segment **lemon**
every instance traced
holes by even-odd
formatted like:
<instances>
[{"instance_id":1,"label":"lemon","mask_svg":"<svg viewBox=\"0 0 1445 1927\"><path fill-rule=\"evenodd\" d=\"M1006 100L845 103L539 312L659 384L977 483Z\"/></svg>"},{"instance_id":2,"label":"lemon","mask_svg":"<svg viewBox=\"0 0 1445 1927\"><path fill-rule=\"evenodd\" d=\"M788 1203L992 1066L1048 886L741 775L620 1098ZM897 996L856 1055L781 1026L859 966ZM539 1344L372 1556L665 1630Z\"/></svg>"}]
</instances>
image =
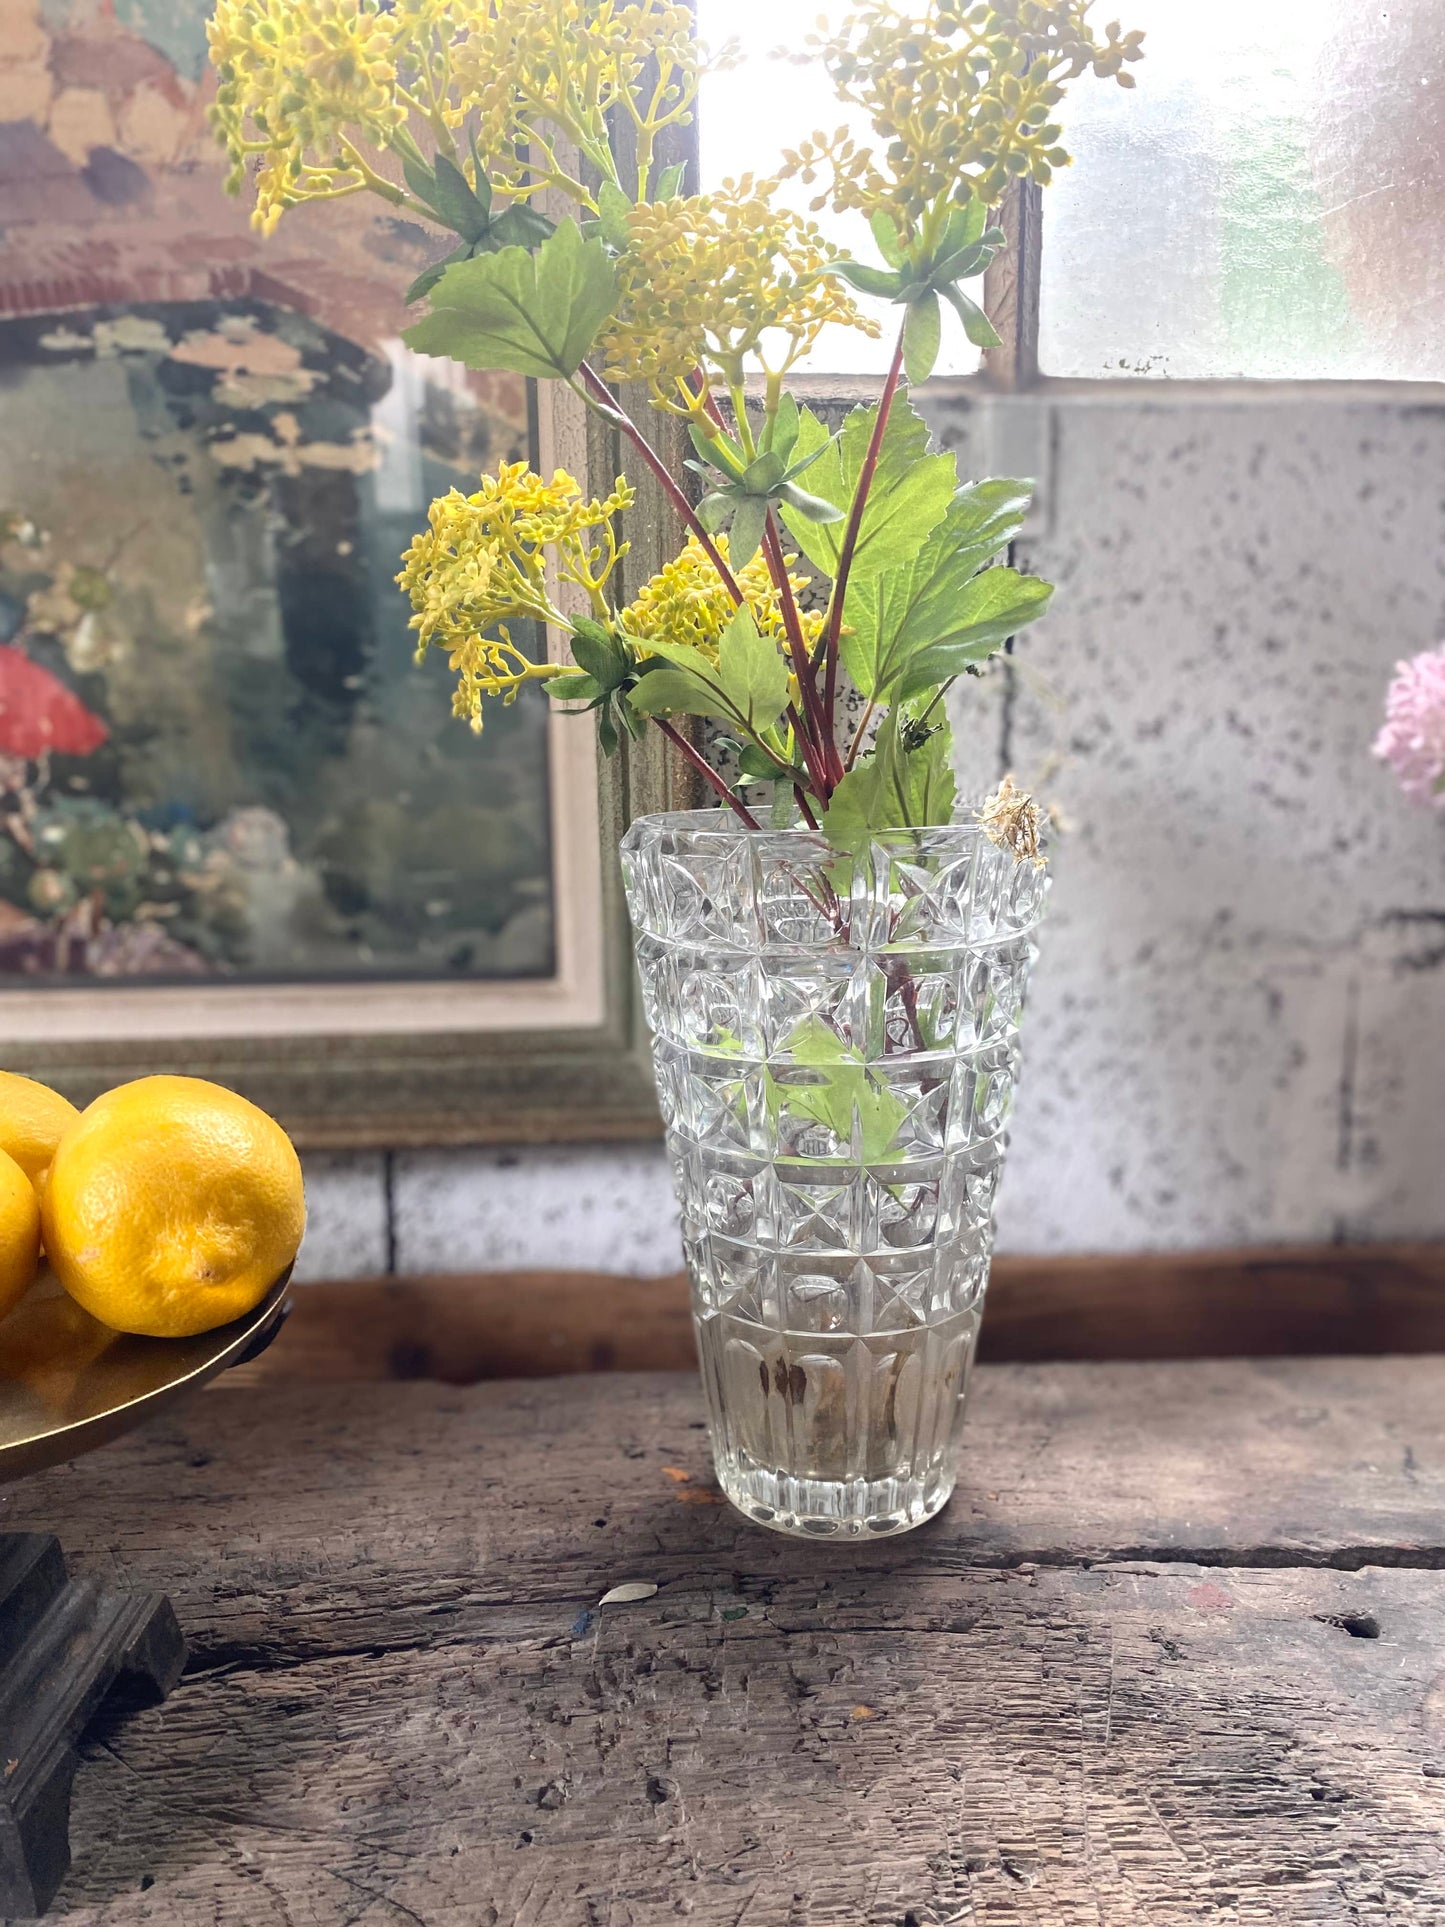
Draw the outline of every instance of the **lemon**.
<instances>
[{"instance_id":1,"label":"lemon","mask_svg":"<svg viewBox=\"0 0 1445 1927\"><path fill-rule=\"evenodd\" d=\"M42 1201L43 1232L48 1259L63 1286L87 1311L117 1330L163 1337L189 1336L229 1322L252 1309L296 1256L305 1224L302 1174L296 1152L279 1124L237 1094L203 1080L161 1074L127 1083L96 1100L70 1125L56 1151Z\"/></svg>"},{"instance_id":2,"label":"lemon","mask_svg":"<svg viewBox=\"0 0 1445 1927\"><path fill-rule=\"evenodd\" d=\"M68 1100L42 1083L15 1073L0 1071L0 1149L16 1162L31 1181L38 1197L59 1138L80 1113Z\"/></svg>"},{"instance_id":3,"label":"lemon","mask_svg":"<svg viewBox=\"0 0 1445 1927\"><path fill-rule=\"evenodd\" d=\"M0 1317L4 1317L18 1301L35 1277L39 1258L40 1226L39 1205L30 1179L13 1157L0 1151Z\"/></svg>"}]
</instances>

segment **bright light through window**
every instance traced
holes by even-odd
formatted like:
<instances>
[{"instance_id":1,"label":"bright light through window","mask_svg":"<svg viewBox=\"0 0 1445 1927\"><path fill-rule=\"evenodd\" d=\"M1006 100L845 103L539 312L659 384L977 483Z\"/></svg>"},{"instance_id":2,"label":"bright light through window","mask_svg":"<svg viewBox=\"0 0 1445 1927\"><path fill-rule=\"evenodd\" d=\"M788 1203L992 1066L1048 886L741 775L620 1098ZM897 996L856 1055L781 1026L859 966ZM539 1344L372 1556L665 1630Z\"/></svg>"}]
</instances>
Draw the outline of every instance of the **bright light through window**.
<instances>
[{"instance_id":1,"label":"bright light through window","mask_svg":"<svg viewBox=\"0 0 1445 1927\"><path fill-rule=\"evenodd\" d=\"M816 30L821 13L816 0L697 0L698 31L703 41L714 49L735 38L745 51L737 67L705 78L698 108L702 181L705 189L748 172L764 177L780 167L782 151L817 131L846 125L860 142L873 138L866 117L838 100L819 61L796 62L774 57L777 48L803 54L805 37ZM876 341L846 327L825 329L812 355L799 367L814 373L883 373L890 359L899 311L860 296L858 305L879 318L885 333ZM779 190L779 199L816 220L826 235L849 253L872 264L880 261L867 226L859 215L811 214L808 203L819 190L791 180ZM969 373L978 366L978 352L967 341L955 317L945 311L943 344L936 375ZM967 289L978 300L977 285Z\"/></svg>"},{"instance_id":2,"label":"bright light through window","mask_svg":"<svg viewBox=\"0 0 1445 1927\"><path fill-rule=\"evenodd\" d=\"M1148 34L1134 92L1080 84L1062 116L1076 161L1045 195L1041 362L1046 374L1398 378L1445 379L1445 0L1116 0L1123 23Z\"/></svg>"}]
</instances>

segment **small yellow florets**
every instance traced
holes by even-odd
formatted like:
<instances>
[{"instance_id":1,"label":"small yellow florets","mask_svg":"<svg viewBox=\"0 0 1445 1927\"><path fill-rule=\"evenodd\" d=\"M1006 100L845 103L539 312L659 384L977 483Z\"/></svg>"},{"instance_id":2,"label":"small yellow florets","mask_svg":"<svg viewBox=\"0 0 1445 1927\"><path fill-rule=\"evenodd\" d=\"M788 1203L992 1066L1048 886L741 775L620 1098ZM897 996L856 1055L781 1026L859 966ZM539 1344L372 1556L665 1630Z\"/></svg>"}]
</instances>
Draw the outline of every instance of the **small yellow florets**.
<instances>
[{"instance_id":1,"label":"small yellow florets","mask_svg":"<svg viewBox=\"0 0 1445 1927\"><path fill-rule=\"evenodd\" d=\"M618 615L617 628L647 653L646 645L654 638L688 643L712 655L735 610L732 598L696 537L690 535L682 551L644 584L633 601ZM771 579L764 555L759 551L736 577L760 632L783 641L785 632L778 591ZM821 632L823 617L819 612L803 612L799 619L810 651ZM800 599L809 584L809 577L789 575L795 599ZM727 560L727 536L714 537L719 553ZM784 565L790 568L797 557L786 556Z\"/></svg>"},{"instance_id":2,"label":"small yellow florets","mask_svg":"<svg viewBox=\"0 0 1445 1927\"><path fill-rule=\"evenodd\" d=\"M1011 179L1026 175L1044 184L1069 160L1052 117L1064 94L1063 82L1089 70L1129 88L1135 83L1124 64L1141 58L1143 33L1124 34L1112 23L1099 40L1087 18L1093 0L931 0L917 13L890 0L871 0L845 18L835 34L808 37L809 58L822 58L840 98L867 111L879 141L875 148L858 147L845 131L817 135L786 154L787 172L811 183L823 168L832 185L813 202L815 208L887 210L905 242L939 199L995 203Z\"/></svg>"},{"instance_id":3,"label":"small yellow florets","mask_svg":"<svg viewBox=\"0 0 1445 1927\"><path fill-rule=\"evenodd\" d=\"M229 185L239 189L248 158L257 156L255 224L270 233L287 205L318 196L328 197L366 185L354 141L385 147L405 121L407 109L399 95L396 67L399 18L373 0L219 0L208 29L211 57L219 73L219 88L210 118L234 165Z\"/></svg>"},{"instance_id":4,"label":"small yellow florets","mask_svg":"<svg viewBox=\"0 0 1445 1927\"><path fill-rule=\"evenodd\" d=\"M843 284L827 272L836 255L813 224L771 200L776 183L747 177L712 194L637 206L628 213L629 245L617 263L619 304L598 345L611 380L646 379L660 395L700 367L720 371L726 381L739 380L744 356L756 352L778 373L809 350L823 326L834 321L876 335L879 324L860 315Z\"/></svg>"},{"instance_id":5,"label":"small yellow florets","mask_svg":"<svg viewBox=\"0 0 1445 1927\"><path fill-rule=\"evenodd\" d=\"M628 545L617 542L611 520L632 505L634 491L619 477L606 499L586 501L576 480L559 468L549 483L521 462L504 466L468 497L454 489L431 504L428 528L413 538L396 579L411 599L420 659L430 645L445 648L459 681L452 708L479 732L485 695L512 701L525 681L553 672L552 666L534 664L512 642L509 625L518 621L564 624L549 587L548 572L585 589L596 613L608 614L602 589Z\"/></svg>"}]
</instances>

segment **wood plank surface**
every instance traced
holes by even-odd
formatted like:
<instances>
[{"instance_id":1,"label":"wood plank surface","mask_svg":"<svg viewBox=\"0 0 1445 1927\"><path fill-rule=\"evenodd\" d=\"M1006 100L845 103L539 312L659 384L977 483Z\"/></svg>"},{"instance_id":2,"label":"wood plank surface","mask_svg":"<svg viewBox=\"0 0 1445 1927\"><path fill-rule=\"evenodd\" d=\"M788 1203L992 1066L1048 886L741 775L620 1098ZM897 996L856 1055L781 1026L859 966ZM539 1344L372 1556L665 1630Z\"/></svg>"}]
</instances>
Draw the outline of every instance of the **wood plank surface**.
<instances>
[{"instance_id":1,"label":"wood plank surface","mask_svg":"<svg viewBox=\"0 0 1445 1927\"><path fill-rule=\"evenodd\" d=\"M989 1362L1445 1352L1445 1245L1401 1244L1063 1258L1001 1257L994 1262L981 1354ZM603 1370L644 1371L692 1370L694 1354L684 1274L640 1279L573 1271L492 1273L316 1283L297 1288L287 1340L254 1368L257 1376L347 1380L429 1378L449 1383Z\"/></svg>"},{"instance_id":2,"label":"wood plank surface","mask_svg":"<svg viewBox=\"0 0 1445 1927\"><path fill-rule=\"evenodd\" d=\"M0 1528L60 1529L74 1565L170 1592L194 1645L190 1673L164 1708L133 1710L93 1740L76 1787L74 1871L50 1917L97 1927L417 1922L522 1927L907 1927L1287 1922L1304 1927L1445 1920L1445 1360L1408 1359L982 1368L955 1501L934 1524L903 1539L854 1547L795 1543L750 1526L712 1488L695 1380L619 1375L483 1386L220 1384L128 1441L0 1493ZM599 1608L602 1592L628 1578L659 1586L644 1602Z\"/></svg>"}]
</instances>

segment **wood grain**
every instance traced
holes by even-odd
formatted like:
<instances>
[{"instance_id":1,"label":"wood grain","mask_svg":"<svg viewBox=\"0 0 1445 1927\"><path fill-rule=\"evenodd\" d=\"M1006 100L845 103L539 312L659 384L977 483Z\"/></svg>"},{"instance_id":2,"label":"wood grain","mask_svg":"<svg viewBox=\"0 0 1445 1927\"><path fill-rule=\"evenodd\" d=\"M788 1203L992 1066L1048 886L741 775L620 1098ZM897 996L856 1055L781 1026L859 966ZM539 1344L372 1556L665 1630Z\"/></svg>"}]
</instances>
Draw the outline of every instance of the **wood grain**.
<instances>
[{"instance_id":1,"label":"wood grain","mask_svg":"<svg viewBox=\"0 0 1445 1927\"><path fill-rule=\"evenodd\" d=\"M996 1362L1106 1358L1155 1359L1200 1356L1340 1355L1445 1351L1445 1245L1394 1245L1083 1258L1001 1257L995 1263L982 1344L983 1357ZM430 1379L463 1385L485 1379L609 1370L691 1370L695 1359L684 1274L647 1280L579 1272L532 1272L318 1283L298 1288L286 1336L251 1371L256 1378Z\"/></svg>"},{"instance_id":2,"label":"wood grain","mask_svg":"<svg viewBox=\"0 0 1445 1927\"><path fill-rule=\"evenodd\" d=\"M1226 1922L1327 1926L1445 1921L1445 1361L1422 1359L982 1368L955 1502L928 1529L859 1548L794 1543L751 1527L713 1492L695 1379L627 1374L478 1387L221 1383L143 1434L5 1493L0 1525L62 1524L73 1563L170 1590L194 1646L193 1670L164 1709L138 1711L94 1740L75 1792L73 1872L51 1917L95 1927L414 1922L522 1927L945 1927L1134 1927ZM655 1598L599 1610L601 1593L625 1578L657 1583Z\"/></svg>"}]
</instances>

